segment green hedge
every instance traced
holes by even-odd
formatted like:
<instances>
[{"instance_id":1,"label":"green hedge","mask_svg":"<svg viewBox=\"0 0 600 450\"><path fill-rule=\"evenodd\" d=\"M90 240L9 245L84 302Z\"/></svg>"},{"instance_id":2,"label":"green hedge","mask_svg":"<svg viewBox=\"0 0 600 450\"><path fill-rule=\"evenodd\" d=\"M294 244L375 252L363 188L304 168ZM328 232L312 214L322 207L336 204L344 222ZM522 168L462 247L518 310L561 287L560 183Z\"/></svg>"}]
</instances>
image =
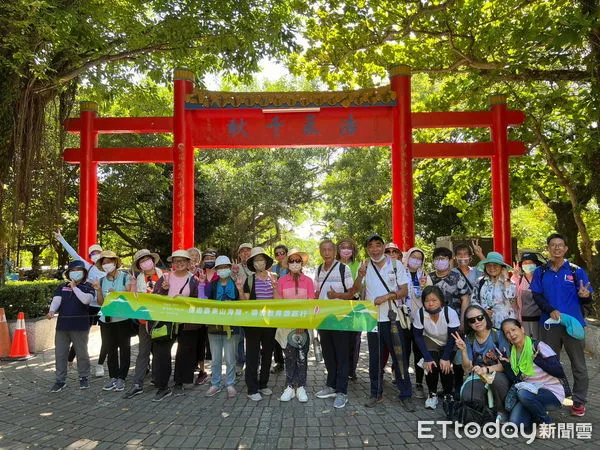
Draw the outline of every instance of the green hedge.
<instances>
[{"instance_id":1,"label":"green hedge","mask_svg":"<svg viewBox=\"0 0 600 450\"><path fill-rule=\"evenodd\" d=\"M18 312L24 312L26 318L35 318L44 316L47 312L52 298L55 292L56 288L64 283L64 281L54 280L39 281L29 282L25 281L21 282L8 282L3 286L0 287L0 307L5 309L7 320L16 319Z\"/></svg>"}]
</instances>

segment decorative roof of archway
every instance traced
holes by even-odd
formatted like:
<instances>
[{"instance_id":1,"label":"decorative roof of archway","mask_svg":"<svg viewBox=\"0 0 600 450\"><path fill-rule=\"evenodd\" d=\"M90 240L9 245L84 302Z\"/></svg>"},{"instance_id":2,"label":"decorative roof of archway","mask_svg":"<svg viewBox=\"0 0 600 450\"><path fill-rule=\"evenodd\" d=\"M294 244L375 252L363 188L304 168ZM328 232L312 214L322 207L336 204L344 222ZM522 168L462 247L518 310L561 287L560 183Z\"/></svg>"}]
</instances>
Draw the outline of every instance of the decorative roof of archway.
<instances>
[{"instance_id":1,"label":"decorative roof of archway","mask_svg":"<svg viewBox=\"0 0 600 450\"><path fill-rule=\"evenodd\" d=\"M391 90L390 85L381 87L363 89L351 91L324 91L302 92L232 92L197 90L186 96L186 103L195 108L209 109L218 108L279 108L283 107L292 108L323 107L379 106L391 106L396 104L396 92Z\"/></svg>"}]
</instances>

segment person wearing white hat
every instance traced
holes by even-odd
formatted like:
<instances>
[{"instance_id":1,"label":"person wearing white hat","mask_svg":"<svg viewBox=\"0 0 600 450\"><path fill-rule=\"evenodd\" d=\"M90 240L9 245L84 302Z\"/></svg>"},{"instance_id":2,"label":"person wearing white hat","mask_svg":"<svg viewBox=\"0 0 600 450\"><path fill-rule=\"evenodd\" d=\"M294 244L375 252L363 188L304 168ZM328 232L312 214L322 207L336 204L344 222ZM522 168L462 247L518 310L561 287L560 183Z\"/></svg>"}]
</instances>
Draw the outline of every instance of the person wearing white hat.
<instances>
[{"instance_id":1,"label":"person wearing white hat","mask_svg":"<svg viewBox=\"0 0 600 450\"><path fill-rule=\"evenodd\" d=\"M248 391L248 397L254 401L262 400L262 395L271 395L272 391L268 386L270 367L273 351L273 344L276 329L264 327L243 327L246 341L246 363L245 380ZM277 281L275 273L269 272L274 260L260 247L254 247L247 261L248 268L253 272L244 282L243 293L239 296L247 300L271 300L275 298ZM260 364L260 377L258 376L259 362Z\"/></svg>"},{"instance_id":2,"label":"person wearing white hat","mask_svg":"<svg viewBox=\"0 0 600 450\"><path fill-rule=\"evenodd\" d=\"M236 351L239 338L239 327L234 327L227 325L208 325L208 335L212 357L211 364L211 386L205 393L205 397L212 397L221 391L222 370L223 360L226 366L226 373L225 382L228 398L233 398L238 394L235 388L236 366ZM221 301L237 301L240 297L240 291L243 287L243 279L239 278L234 282L231 276L232 263L227 256L221 255L216 258L215 265L219 279L205 285L204 280L201 276L198 297Z\"/></svg>"},{"instance_id":3,"label":"person wearing white hat","mask_svg":"<svg viewBox=\"0 0 600 450\"><path fill-rule=\"evenodd\" d=\"M196 355L197 337L196 333L199 327L194 324L171 324L170 333L166 339L153 341L153 361L152 366L153 378L158 389L152 401L158 402L175 393L175 396L184 395L183 383L192 383L196 359L190 355ZM173 252L166 260L172 264L172 271L163 274L154 287L153 293L173 297L197 297L198 293L199 282L190 272L190 255L188 251L180 249ZM172 369L171 354L171 348L177 336L178 348L175 360L174 387L172 392L168 385ZM158 326L155 322L152 326Z\"/></svg>"},{"instance_id":4,"label":"person wearing white hat","mask_svg":"<svg viewBox=\"0 0 600 450\"><path fill-rule=\"evenodd\" d=\"M136 280L135 292L142 293L152 293L153 289L155 285L163 274L161 269L156 266L160 258L158 254L152 253L147 249L142 249L135 253L133 260L133 267L139 271ZM152 345L151 337L149 333L148 322L140 319L138 333L139 342L136 360L135 371L130 390L124 394L124 398L130 398L143 393L143 383L150 360L150 356Z\"/></svg>"}]
</instances>

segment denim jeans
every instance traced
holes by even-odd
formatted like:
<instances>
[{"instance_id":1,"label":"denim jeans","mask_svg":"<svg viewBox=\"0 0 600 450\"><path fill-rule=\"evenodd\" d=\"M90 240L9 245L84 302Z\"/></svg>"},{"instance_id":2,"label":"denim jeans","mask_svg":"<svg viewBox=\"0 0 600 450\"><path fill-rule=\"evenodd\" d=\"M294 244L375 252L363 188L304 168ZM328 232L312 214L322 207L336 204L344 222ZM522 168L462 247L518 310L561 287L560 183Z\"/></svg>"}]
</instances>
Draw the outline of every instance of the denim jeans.
<instances>
[{"instance_id":1,"label":"denim jeans","mask_svg":"<svg viewBox=\"0 0 600 450\"><path fill-rule=\"evenodd\" d=\"M239 334L232 334L230 338L225 334L213 334L209 333L208 335L212 357L211 364L211 384L214 386L220 386L222 377L222 364L224 359L226 367L226 378L225 382L226 386L231 386L235 383L236 367L236 352L239 339Z\"/></svg>"},{"instance_id":2,"label":"denim jeans","mask_svg":"<svg viewBox=\"0 0 600 450\"><path fill-rule=\"evenodd\" d=\"M538 394L532 393L524 389L518 390L518 400L511 412L510 417L510 421L516 425L524 424L525 429L530 429L533 423L553 423L547 411L559 408L561 404L554 394L548 390L544 389L539 389Z\"/></svg>"}]
</instances>

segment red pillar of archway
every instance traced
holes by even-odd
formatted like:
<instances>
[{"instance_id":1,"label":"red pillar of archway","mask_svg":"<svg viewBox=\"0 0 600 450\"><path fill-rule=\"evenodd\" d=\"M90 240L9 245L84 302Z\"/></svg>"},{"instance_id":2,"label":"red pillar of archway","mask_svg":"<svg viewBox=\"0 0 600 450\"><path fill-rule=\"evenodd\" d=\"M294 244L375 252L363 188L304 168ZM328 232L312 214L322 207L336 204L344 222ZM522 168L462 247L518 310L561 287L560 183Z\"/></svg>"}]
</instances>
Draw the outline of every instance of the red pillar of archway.
<instances>
[{"instance_id":1,"label":"red pillar of archway","mask_svg":"<svg viewBox=\"0 0 600 450\"><path fill-rule=\"evenodd\" d=\"M411 95L411 68L405 65L392 66L389 71L391 88L396 94L396 105L393 110L393 134L391 151L392 211L392 237L394 242L405 251L414 246L414 212L412 163L413 159L412 136Z\"/></svg>"},{"instance_id":2,"label":"red pillar of archway","mask_svg":"<svg viewBox=\"0 0 600 450\"><path fill-rule=\"evenodd\" d=\"M173 250L190 248L194 246L194 150L191 142L191 138L186 121L185 100L187 95L193 91L193 72L186 69L174 69L174 101L173 130L174 143L173 150L173 201L172 246Z\"/></svg>"},{"instance_id":3,"label":"red pillar of archway","mask_svg":"<svg viewBox=\"0 0 600 450\"><path fill-rule=\"evenodd\" d=\"M512 260L511 235L510 213L509 162L507 125L506 115L507 111L506 96L502 95L492 95L489 100L492 112L491 138L494 145L494 154L491 161L493 225L494 250L502 254L506 262L510 264Z\"/></svg>"},{"instance_id":4,"label":"red pillar of archway","mask_svg":"<svg viewBox=\"0 0 600 450\"><path fill-rule=\"evenodd\" d=\"M94 150L97 146L98 134L94 126L94 121L97 115L98 107L95 102L81 101L80 106L81 125L80 140L80 146L82 153L80 165L80 180L79 213L80 221L79 226L78 253L83 257L89 257L88 252L89 246L96 242L97 234L97 211L98 201L97 164L93 159L93 154Z\"/></svg>"}]
</instances>

